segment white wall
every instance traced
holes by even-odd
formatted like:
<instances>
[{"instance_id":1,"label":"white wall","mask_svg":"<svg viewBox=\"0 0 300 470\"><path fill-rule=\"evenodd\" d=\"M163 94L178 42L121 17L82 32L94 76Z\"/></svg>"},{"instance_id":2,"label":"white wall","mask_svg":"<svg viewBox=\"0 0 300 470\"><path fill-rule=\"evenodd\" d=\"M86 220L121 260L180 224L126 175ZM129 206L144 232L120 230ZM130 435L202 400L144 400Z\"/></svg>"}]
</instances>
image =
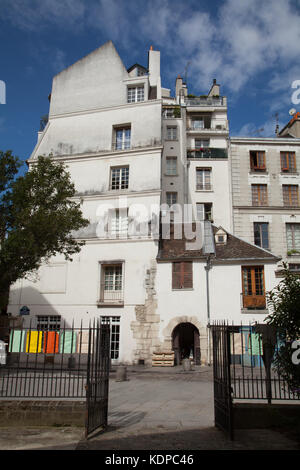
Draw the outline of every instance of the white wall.
<instances>
[{"instance_id":1,"label":"white wall","mask_svg":"<svg viewBox=\"0 0 300 470\"><path fill-rule=\"evenodd\" d=\"M160 341L165 340L163 331L172 318L184 316L195 317L200 323L203 328L207 325L207 303L206 270L205 272L206 261L193 261L193 289L179 290L172 290L172 263L166 262L158 263L157 268L156 288L158 303L158 313L161 319L160 330ZM213 265L209 273L210 320L212 322L218 320L226 320L238 324L243 323L247 324L254 321L263 322L266 316L266 311L252 311L244 312L241 301L242 283L241 264ZM266 292L270 290L280 282L275 278L274 271L276 263L272 264L267 264L264 266L265 276L265 286Z\"/></svg>"}]
</instances>

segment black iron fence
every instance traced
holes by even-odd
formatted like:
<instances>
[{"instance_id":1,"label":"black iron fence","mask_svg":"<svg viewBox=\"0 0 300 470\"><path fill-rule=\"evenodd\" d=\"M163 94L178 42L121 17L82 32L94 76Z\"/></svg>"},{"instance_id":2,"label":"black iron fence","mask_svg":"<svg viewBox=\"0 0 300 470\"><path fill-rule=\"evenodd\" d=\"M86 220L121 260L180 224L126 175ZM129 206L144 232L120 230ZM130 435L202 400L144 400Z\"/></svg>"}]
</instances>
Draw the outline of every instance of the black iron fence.
<instances>
[{"instance_id":1,"label":"black iron fence","mask_svg":"<svg viewBox=\"0 0 300 470\"><path fill-rule=\"evenodd\" d=\"M283 341L272 327L266 324L230 325L224 322L212 324L211 330L213 345L214 396L215 425L225 431L233 439L233 407L236 402L246 400L253 403L257 401L264 401L270 404L277 400L300 400L300 390L291 386L277 371L275 364L277 354L284 345Z\"/></svg>"},{"instance_id":2,"label":"black iron fence","mask_svg":"<svg viewBox=\"0 0 300 470\"><path fill-rule=\"evenodd\" d=\"M51 329L44 326L37 327L30 325L26 327L0 329L0 398L57 399L85 399L88 369L88 365L93 359L93 355L96 351L94 343L95 329L95 324L90 324L84 328L82 324L78 327L70 326L61 322L51 325Z\"/></svg>"},{"instance_id":3,"label":"black iron fence","mask_svg":"<svg viewBox=\"0 0 300 470\"><path fill-rule=\"evenodd\" d=\"M271 326L264 324L257 324L253 325L227 325L230 343L230 380L232 391L232 399L267 400L270 404L272 400L300 400L300 395L299 390L291 387L287 383L276 370L275 365L276 356L284 344L275 330Z\"/></svg>"}]
</instances>

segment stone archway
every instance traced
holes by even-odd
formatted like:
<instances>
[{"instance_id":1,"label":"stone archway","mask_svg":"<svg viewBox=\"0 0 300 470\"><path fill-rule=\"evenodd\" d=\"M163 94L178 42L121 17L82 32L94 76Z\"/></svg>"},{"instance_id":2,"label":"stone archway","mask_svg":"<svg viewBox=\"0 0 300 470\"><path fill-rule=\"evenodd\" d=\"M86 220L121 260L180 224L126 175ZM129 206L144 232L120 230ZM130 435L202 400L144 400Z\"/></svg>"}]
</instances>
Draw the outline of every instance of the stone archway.
<instances>
[{"instance_id":1,"label":"stone archway","mask_svg":"<svg viewBox=\"0 0 300 470\"><path fill-rule=\"evenodd\" d=\"M173 346L173 332L175 328L179 325L183 323L189 323L193 325L199 333L200 352L198 354L198 358L200 354L200 364L207 364L207 349L208 345L207 338L207 330L206 326L200 323L197 317L184 315L184 316L173 317L168 323L162 332L163 336L163 350L172 350Z\"/></svg>"},{"instance_id":2,"label":"stone archway","mask_svg":"<svg viewBox=\"0 0 300 470\"><path fill-rule=\"evenodd\" d=\"M182 360L188 358L192 358L196 365L200 365L200 343L199 332L197 328L191 323L186 322L178 324L174 329L172 333L172 349L175 354L175 365L181 364Z\"/></svg>"}]
</instances>

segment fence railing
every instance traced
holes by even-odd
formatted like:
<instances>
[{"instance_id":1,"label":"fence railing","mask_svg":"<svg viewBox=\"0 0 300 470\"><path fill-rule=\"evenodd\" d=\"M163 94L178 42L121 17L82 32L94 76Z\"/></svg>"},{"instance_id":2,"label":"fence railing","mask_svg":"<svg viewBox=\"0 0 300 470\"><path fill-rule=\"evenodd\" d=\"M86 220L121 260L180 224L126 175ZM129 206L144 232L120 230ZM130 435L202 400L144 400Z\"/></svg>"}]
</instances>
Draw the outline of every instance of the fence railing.
<instances>
[{"instance_id":1,"label":"fence railing","mask_svg":"<svg viewBox=\"0 0 300 470\"><path fill-rule=\"evenodd\" d=\"M0 329L0 338L2 338L2 358L0 368L0 398L15 398L19 397L40 399L85 398L86 394L87 367L89 351L93 354L93 344L89 345L89 333L93 326L83 327L68 326L64 324L57 324L47 327L39 327L33 326L18 328Z\"/></svg>"},{"instance_id":2,"label":"fence railing","mask_svg":"<svg viewBox=\"0 0 300 470\"><path fill-rule=\"evenodd\" d=\"M291 388L287 383L278 373L275 368L275 360L277 352L279 351L283 344L275 330L268 325L256 325L226 325L230 347L230 362L229 367L231 392L232 391L232 400L268 400L269 404L273 400L300 400L300 390ZM214 325L213 328L218 328L218 325ZM223 330L226 326L222 325ZM223 358L222 352L219 352Z\"/></svg>"}]
</instances>

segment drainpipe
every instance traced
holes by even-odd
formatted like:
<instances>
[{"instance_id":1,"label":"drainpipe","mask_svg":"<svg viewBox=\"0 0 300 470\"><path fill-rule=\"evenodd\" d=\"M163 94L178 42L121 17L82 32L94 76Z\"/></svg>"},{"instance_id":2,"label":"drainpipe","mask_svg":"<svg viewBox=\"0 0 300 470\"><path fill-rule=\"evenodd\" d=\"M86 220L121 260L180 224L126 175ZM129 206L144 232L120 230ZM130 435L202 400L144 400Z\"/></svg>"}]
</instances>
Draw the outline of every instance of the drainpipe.
<instances>
[{"instance_id":1,"label":"drainpipe","mask_svg":"<svg viewBox=\"0 0 300 470\"><path fill-rule=\"evenodd\" d=\"M211 265L211 261L210 256L208 256L206 261L205 271L206 269L206 283L207 303L207 318L208 338L208 348L207 361L208 365L211 365L210 348L210 307L209 288L209 272L212 267Z\"/></svg>"}]
</instances>

